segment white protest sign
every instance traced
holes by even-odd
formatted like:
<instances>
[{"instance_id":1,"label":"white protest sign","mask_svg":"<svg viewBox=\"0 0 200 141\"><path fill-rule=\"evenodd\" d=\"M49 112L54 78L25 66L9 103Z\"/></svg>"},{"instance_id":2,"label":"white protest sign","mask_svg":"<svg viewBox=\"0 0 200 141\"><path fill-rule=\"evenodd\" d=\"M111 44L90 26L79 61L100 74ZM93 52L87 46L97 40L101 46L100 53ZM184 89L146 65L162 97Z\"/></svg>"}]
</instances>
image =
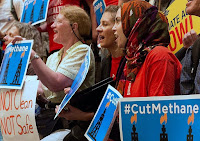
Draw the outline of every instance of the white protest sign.
<instances>
[{"instance_id":1,"label":"white protest sign","mask_svg":"<svg viewBox=\"0 0 200 141\"><path fill-rule=\"evenodd\" d=\"M14 141L12 140L21 141L30 140L39 141L39 138L35 121L35 111L36 95L39 82L38 80L34 81L25 81L24 85L22 90L12 89L0 89L0 122L1 130L3 138L4 141Z\"/></svg>"}]
</instances>

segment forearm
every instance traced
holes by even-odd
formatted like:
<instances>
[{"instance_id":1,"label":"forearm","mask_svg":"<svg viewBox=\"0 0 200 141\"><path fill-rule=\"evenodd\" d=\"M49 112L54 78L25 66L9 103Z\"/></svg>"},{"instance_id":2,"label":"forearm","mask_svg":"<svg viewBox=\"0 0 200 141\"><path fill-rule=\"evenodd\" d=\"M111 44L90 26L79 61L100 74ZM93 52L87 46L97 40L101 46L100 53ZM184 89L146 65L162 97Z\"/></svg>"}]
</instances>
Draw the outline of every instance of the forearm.
<instances>
[{"instance_id":1,"label":"forearm","mask_svg":"<svg viewBox=\"0 0 200 141\"><path fill-rule=\"evenodd\" d=\"M46 65L42 60L43 59L37 58L39 59L35 59L31 61L33 67L35 72L38 76L39 80L50 90L54 92L63 90L66 87L70 87L73 81L74 80L69 79L69 77L67 80L67 77L65 78L62 77L66 77L61 74L57 73L53 71L49 68ZM32 55L31 59L33 57Z\"/></svg>"},{"instance_id":2,"label":"forearm","mask_svg":"<svg viewBox=\"0 0 200 141\"><path fill-rule=\"evenodd\" d=\"M89 113L91 112L85 112L85 113L82 118L81 120L84 121L88 121L92 120L93 116L94 118L94 113L93 112Z\"/></svg>"}]
</instances>

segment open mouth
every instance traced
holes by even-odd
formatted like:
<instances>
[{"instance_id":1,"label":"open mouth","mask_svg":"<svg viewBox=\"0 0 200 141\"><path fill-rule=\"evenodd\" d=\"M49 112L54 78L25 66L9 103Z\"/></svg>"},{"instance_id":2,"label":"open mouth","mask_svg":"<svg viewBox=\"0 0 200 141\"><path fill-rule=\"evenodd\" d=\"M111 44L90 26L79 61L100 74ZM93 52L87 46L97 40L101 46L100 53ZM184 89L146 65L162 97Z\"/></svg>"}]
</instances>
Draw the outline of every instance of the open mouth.
<instances>
[{"instance_id":1,"label":"open mouth","mask_svg":"<svg viewBox=\"0 0 200 141\"><path fill-rule=\"evenodd\" d=\"M54 33L58 33L58 31L54 29L54 31L53 29Z\"/></svg>"},{"instance_id":2,"label":"open mouth","mask_svg":"<svg viewBox=\"0 0 200 141\"><path fill-rule=\"evenodd\" d=\"M103 40L105 37L101 35L99 35L99 41Z\"/></svg>"}]
</instances>

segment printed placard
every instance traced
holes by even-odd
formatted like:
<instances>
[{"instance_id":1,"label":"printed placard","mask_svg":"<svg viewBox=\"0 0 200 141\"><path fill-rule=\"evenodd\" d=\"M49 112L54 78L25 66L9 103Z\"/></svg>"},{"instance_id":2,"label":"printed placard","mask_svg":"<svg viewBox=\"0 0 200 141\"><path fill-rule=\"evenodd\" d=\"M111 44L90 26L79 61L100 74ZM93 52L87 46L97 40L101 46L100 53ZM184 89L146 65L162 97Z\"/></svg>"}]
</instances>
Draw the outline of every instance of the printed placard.
<instances>
[{"instance_id":1,"label":"printed placard","mask_svg":"<svg viewBox=\"0 0 200 141\"><path fill-rule=\"evenodd\" d=\"M199 25L200 21L200 17L188 15L186 12L186 3L189 1L185 0L176 0L166 9L165 14L167 16L169 24L169 29L170 39L171 37L170 43L168 47L173 53L175 53L184 46L182 40L184 36L184 34L188 32L192 29L194 29L197 33L198 35L200 32L200 27Z\"/></svg>"},{"instance_id":2,"label":"printed placard","mask_svg":"<svg viewBox=\"0 0 200 141\"><path fill-rule=\"evenodd\" d=\"M45 21L46 21L48 9L49 0L27 0L24 2L24 6L21 18L21 22L27 23L31 22L32 24L33 25L44 22Z\"/></svg>"},{"instance_id":3,"label":"printed placard","mask_svg":"<svg viewBox=\"0 0 200 141\"><path fill-rule=\"evenodd\" d=\"M199 111L200 103L200 95L184 95L182 96L172 96L154 97L128 98L120 99L119 109L120 129L121 140L124 141L137 141L135 140L144 141L196 141L200 140L200 133L199 135L200 127L200 119L199 121L200 115Z\"/></svg>"},{"instance_id":4,"label":"printed placard","mask_svg":"<svg viewBox=\"0 0 200 141\"><path fill-rule=\"evenodd\" d=\"M78 73L77 74L71 86L71 87L70 91L66 95L62 101L59 107L58 111L55 116L54 119L55 119L66 105L78 89L81 85L85 79L86 76L88 72L90 64L90 49L91 51L90 47L86 55L83 63L82 63Z\"/></svg>"},{"instance_id":5,"label":"printed placard","mask_svg":"<svg viewBox=\"0 0 200 141\"><path fill-rule=\"evenodd\" d=\"M96 15L97 24L100 25L100 21L106 7L104 0L95 0L93 3L94 11Z\"/></svg>"},{"instance_id":6,"label":"printed placard","mask_svg":"<svg viewBox=\"0 0 200 141\"><path fill-rule=\"evenodd\" d=\"M90 141L103 141L103 140L107 141L109 134L113 125L115 119L118 112L117 107L119 99L120 98L122 98L122 95L114 88L110 85L108 85L108 87L102 100L94 117L87 130L85 134L85 137Z\"/></svg>"},{"instance_id":7,"label":"printed placard","mask_svg":"<svg viewBox=\"0 0 200 141\"><path fill-rule=\"evenodd\" d=\"M6 48L3 60L1 65L0 72L0 88L18 89L22 89L23 83L24 83L25 75L26 74L29 61L31 51L33 43L33 40L24 40L26 41L21 41L13 45L12 43L8 44Z\"/></svg>"},{"instance_id":8,"label":"printed placard","mask_svg":"<svg viewBox=\"0 0 200 141\"><path fill-rule=\"evenodd\" d=\"M0 89L0 125L3 138L4 141L23 141L30 140L39 141L39 138L35 121L35 107L37 90L39 82L38 80L34 81L25 81L24 85L22 90L14 89Z\"/></svg>"}]
</instances>

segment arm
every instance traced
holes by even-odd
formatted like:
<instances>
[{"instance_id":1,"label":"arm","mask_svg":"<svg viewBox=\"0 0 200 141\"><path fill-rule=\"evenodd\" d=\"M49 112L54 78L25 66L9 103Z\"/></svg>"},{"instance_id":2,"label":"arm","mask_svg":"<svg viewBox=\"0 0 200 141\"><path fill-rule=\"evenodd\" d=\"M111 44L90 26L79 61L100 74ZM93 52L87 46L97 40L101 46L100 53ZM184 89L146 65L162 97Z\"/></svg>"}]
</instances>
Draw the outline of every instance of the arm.
<instances>
[{"instance_id":1,"label":"arm","mask_svg":"<svg viewBox=\"0 0 200 141\"><path fill-rule=\"evenodd\" d=\"M38 76L39 79L49 90L54 92L63 90L66 87L70 87L73 81L73 80L58 72L55 72L45 65L45 64L42 60L41 58L37 58L39 59L35 59L31 61L33 67L35 72ZM31 60L36 53L32 50L31 55L30 59L31 57Z\"/></svg>"},{"instance_id":2,"label":"arm","mask_svg":"<svg viewBox=\"0 0 200 141\"><path fill-rule=\"evenodd\" d=\"M97 26L96 16L94 12L93 1L95 0L86 0L87 3L90 9L90 13L92 25L92 39L95 44L97 40L97 35L98 35L96 30Z\"/></svg>"},{"instance_id":3,"label":"arm","mask_svg":"<svg viewBox=\"0 0 200 141\"><path fill-rule=\"evenodd\" d=\"M179 60L180 61L184 58L187 48L183 47L179 50L179 51L175 53L175 55Z\"/></svg>"},{"instance_id":4,"label":"arm","mask_svg":"<svg viewBox=\"0 0 200 141\"><path fill-rule=\"evenodd\" d=\"M14 4L15 11L19 20L21 19L21 15L23 10L24 2L21 0L14 1L14 0L13 1L13 6Z\"/></svg>"},{"instance_id":5,"label":"arm","mask_svg":"<svg viewBox=\"0 0 200 141\"><path fill-rule=\"evenodd\" d=\"M32 49L30 58L32 66L39 79L42 83L43 84L51 91L55 92L63 90L66 87L70 87L73 81L73 80L58 72L55 72L48 67L46 65L41 58L33 59L35 54L36 54L34 50L33 51ZM20 36L15 36L15 37L12 42L14 45L16 41L20 41L24 39Z\"/></svg>"},{"instance_id":6,"label":"arm","mask_svg":"<svg viewBox=\"0 0 200 141\"><path fill-rule=\"evenodd\" d=\"M62 110L59 115L59 117L63 117L68 120L75 120L84 121L88 121L92 120L92 119L94 115L94 113L92 112L84 112L80 110L79 109L74 107L69 104L68 103L65 107L69 108L68 109L68 111ZM57 113L59 106L56 106L55 112Z\"/></svg>"}]
</instances>

